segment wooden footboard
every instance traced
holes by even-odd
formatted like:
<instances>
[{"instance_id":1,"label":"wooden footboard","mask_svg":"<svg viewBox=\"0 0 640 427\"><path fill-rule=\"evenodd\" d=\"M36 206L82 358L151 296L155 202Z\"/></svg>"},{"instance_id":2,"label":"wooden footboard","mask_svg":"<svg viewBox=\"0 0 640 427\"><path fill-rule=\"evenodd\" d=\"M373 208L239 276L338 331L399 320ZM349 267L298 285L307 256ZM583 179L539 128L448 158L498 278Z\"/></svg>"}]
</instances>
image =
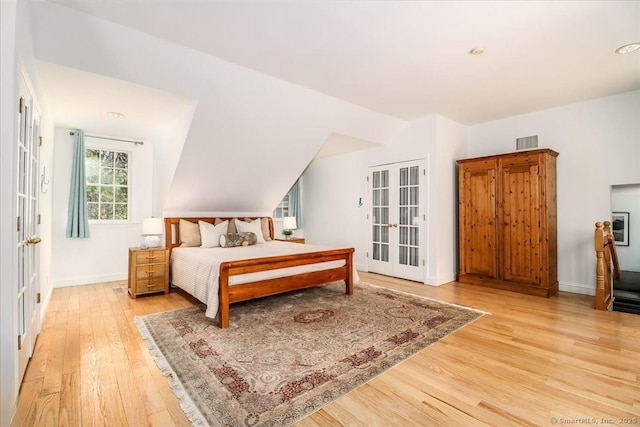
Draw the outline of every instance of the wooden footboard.
<instances>
[{"instance_id":1,"label":"wooden footboard","mask_svg":"<svg viewBox=\"0 0 640 427\"><path fill-rule=\"evenodd\" d=\"M316 252L224 262L220 264L219 295L219 311L220 327L225 328L229 326L229 307L232 303L325 284L339 280L345 280L345 294L353 295L353 248L345 248ZM229 277L237 275L317 263L344 260L346 264L340 267L278 278L230 286Z\"/></svg>"},{"instance_id":2,"label":"wooden footboard","mask_svg":"<svg viewBox=\"0 0 640 427\"><path fill-rule=\"evenodd\" d=\"M345 292L349 295L353 294L353 248L346 248L306 253L223 262L220 266L219 293L219 311L220 327L225 328L229 326L229 307L232 303L325 284L340 280L345 280ZM344 260L345 264L341 267L305 273L273 279L259 281L231 286L229 284L229 278L237 275L332 261ZM181 219L196 223L200 221L214 223L216 219L223 220L233 220L227 217L198 217L184 218L174 217L165 219L165 242L170 254L172 249L179 246L181 241L179 229L179 224ZM270 237L274 239L274 228L272 218L267 218Z\"/></svg>"}]
</instances>

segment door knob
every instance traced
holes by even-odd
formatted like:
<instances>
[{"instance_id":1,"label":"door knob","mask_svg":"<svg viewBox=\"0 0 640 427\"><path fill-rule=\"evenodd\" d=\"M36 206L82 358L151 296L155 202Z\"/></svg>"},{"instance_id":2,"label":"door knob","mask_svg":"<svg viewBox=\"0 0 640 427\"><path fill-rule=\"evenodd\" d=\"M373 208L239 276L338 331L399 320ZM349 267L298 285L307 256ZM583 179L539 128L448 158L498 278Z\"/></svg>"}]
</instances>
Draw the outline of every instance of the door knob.
<instances>
[{"instance_id":1,"label":"door knob","mask_svg":"<svg viewBox=\"0 0 640 427\"><path fill-rule=\"evenodd\" d=\"M25 241L25 243L29 245L33 244L34 245L39 243L42 241L40 237L36 236L30 236L32 237L28 237Z\"/></svg>"}]
</instances>

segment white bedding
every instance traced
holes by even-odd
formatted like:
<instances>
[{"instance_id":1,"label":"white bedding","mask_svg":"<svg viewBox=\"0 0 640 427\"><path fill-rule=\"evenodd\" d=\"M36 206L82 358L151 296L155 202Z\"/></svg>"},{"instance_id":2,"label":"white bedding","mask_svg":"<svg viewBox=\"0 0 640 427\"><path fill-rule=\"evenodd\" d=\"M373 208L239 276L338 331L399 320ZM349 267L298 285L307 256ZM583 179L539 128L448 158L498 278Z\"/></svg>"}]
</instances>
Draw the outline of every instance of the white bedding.
<instances>
[{"instance_id":1,"label":"white bedding","mask_svg":"<svg viewBox=\"0 0 640 427\"><path fill-rule=\"evenodd\" d=\"M189 247L172 249L171 260L171 282L173 286L179 287L207 305L206 316L212 318L216 316L219 303L218 299L219 267L221 262L253 258L322 251L332 249L328 247L277 241L272 241L262 244L229 248L213 248ZM229 286L302 273L339 267L344 265L344 260L319 263L233 276L229 278ZM354 266L354 283L358 283L359 279Z\"/></svg>"}]
</instances>

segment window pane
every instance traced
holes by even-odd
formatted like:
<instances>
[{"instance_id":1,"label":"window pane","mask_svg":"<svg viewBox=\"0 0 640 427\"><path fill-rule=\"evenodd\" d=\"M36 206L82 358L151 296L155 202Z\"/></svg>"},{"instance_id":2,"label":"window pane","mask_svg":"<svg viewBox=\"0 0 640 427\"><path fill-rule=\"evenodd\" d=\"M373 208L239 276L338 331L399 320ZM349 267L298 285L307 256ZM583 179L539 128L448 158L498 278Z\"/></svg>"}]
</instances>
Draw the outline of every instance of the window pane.
<instances>
[{"instance_id":1,"label":"window pane","mask_svg":"<svg viewBox=\"0 0 640 427\"><path fill-rule=\"evenodd\" d=\"M381 245L381 261L389 262L389 246L385 244L386 245Z\"/></svg>"},{"instance_id":2,"label":"window pane","mask_svg":"<svg viewBox=\"0 0 640 427\"><path fill-rule=\"evenodd\" d=\"M88 185L87 188L87 201L90 202L98 202L99 200L99 187L95 185Z\"/></svg>"},{"instance_id":3,"label":"window pane","mask_svg":"<svg viewBox=\"0 0 640 427\"><path fill-rule=\"evenodd\" d=\"M114 152L110 151L101 151L101 166L103 167L112 168L114 165Z\"/></svg>"},{"instance_id":4,"label":"window pane","mask_svg":"<svg viewBox=\"0 0 640 427\"><path fill-rule=\"evenodd\" d=\"M114 170L109 168L104 168L101 170L100 183L103 184L108 185L113 184L114 180Z\"/></svg>"},{"instance_id":5,"label":"window pane","mask_svg":"<svg viewBox=\"0 0 640 427\"><path fill-rule=\"evenodd\" d=\"M410 190L410 199L409 201L411 205L418 205L418 200L419 188L417 187L411 187Z\"/></svg>"},{"instance_id":6,"label":"window pane","mask_svg":"<svg viewBox=\"0 0 640 427\"><path fill-rule=\"evenodd\" d=\"M98 219L105 220L110 220L114 219L114 205L112 204L102 204L101 202L100 207L100 218Z\"/></svg>"},{"instance_id":7,"label":"window pane","mask_svg":"<svg viewBox=\"0 0 640 427\"><path fill-rule=\"evenodd\" d=\"M399 263L402 265L407 265L408 263L408 259L407 261L408 256L407 251L407 247L405 246L400 246L399 249Z\"/></svg>"},{"instance_id":8,"label":"window pane","mask_svg":"<svg viewBox=\"0 0 640 427\"><path fill-rule=\"evenodd\" d=\"M408 219L408 208L404 207L401 207L400 210L400 224L403 225L407 225L409 224Z\"/></svg>"},{"instance_id":9,"label":"window pane","mask_svg":"<svg viewBox=\"0 0 640 427\"><path fill-rule=\"evenodd\" d=\"M388 189L385 189L381 190L381 205L384 206L388 206L389 204L389 191Z\"/></svg>"},{"instance_id":10,"label":"window pane","mask_svg":"<svg viewBox=\"0 0 640 427\"><path fill-rule=\"evenodd\" d=\"M373 228L373 236L372 240L377 243L380 239L380 226L376 225L374 225Z\"/></svg>"},{"instance_id":11,"label":"window pane","mask_svg":"<svg viewBox=\"0 0 640 427\"><path fill-rule=\"evenodd\" d=\"M91 220L95 220L99 219L99 207L98 203L88 203L88 209L89 219Z\"/></svg>"},{"instance_id":12,"label":"window pane","mask_svg":"<svg viewBox=\"0 0 640 427\"><path fill-rule=\"evenodd\" d=\"M419 228L417 227L410 227L410 235L409 244L414 246L418 246Z\"/></svg>"},{"instance_id":13,"label":"window pane","mask_svg":"<svg viewBox=\"0 0 640 427\"><path fill-rule=\"evenodd\" d=\"M389 208L387 207L383 207L385 208L381 208L381 213L380 211L381 217L380 223L385 225L389 223Z\"/></svg>"},{"instance_id":14,"label":"window pane","mask_svg":"<svg viewBox=\"0 0 640 427\"><path fill-rule=\"evenodd\" d=\"M408 175L408 168L401 168L400 171L400 186L407 186L409 182Z\"/></svg>"},{"instance_id":15,"label":"window pane","mask_svg":"<svg viewBox=\"0 0 640 427\"><path fill-rule=\"evenodd\" d=\"M115 204L115 219L118 220L124 220L128 219L128 209L127 204Z\"/></svg>"},{"instance_id":16,"label":"window pane","mask_svg":"<svg viewBox=\"0 0 640 427\"><path fill-rule=\"evenodd\" d=\"M109 203L114 201L114 191L113 187L105 187L107 186L103 187L102 188L100 192L100 201L104 203Z\"/></svg>"},{"instance_id":17,"label":"window pane","mask_svg":"<svg viewBox=\"0 0 640 427\"><path fill-rule=\"evenodd\" d=\"M128 167L128 153L117 152L115 156L115 166L116 168L127 169Z\"/></svg>"},{"instance_id":18,"label":"window pane","mask_svg":"<svg viewBox=\"0 0 640 427\"><path fill-rule=\"evenodd\" d=\"M405 206L408 205L408 188L404 187L405 188L400 188L400 198L399 203L401 206Z\"/></svg>"},{"instance_id":19,"label":"window pane","mask_svg":"<svg viewBox=\"0 0 640 427\"><path fill-rule=\"evenodd\" d=\"M124 187L115 187L114 192L114 201L117 203L127 203L128 201L127 192L128 194L128 188Z\"/></svg>"},{"instance_id":20,"label":"window pane","mask_svg":"<svg viewBox=\"0 0 640 427\"><path fill-rule=\"evenodd\" d=\"M413 185L418 185L419 175L419 167L417 166L413 166L412 168L411 166L410 177L410 184Z\"/></svg>"},{"instance_id":21,"label":"window pane","mask_svg":"<svg viewBox=\"0 0 640 427\"><path fill-rule=\"evenodd\" d=\"M378 171L373 173L373 188L380 188L380 172Z\"/></svg>"},{"instance_id":22,"label":"window pane","mask_svg":"<svg viewBox=\"0 0 640 427\"><path fill-rule=\"evenodd\" d=\"M380 244L376 243L374 243L373 246L373 259L376 260L380 260Z\"/></svg>"},{"instance_id":23,"label":"window pane","mask_svg":"<svg viewBox=\"0 0 640 427\"><path fill-rule=\"evenodd\" d=\"M117 185L127 185L128 183L128 170L116 169L115 172L115 178L114 183Z\"/></svg>"},{"instance_id":24,"label":"window pane","mask_svg":"<svg viewBox=\"0 0 640 427\"><path fill-rule=\"evenodd\" d=\"M381 174L382 179L381 182L381 187L387 188L388 186L389 188L389 172L388 170L384 170Z\"/></svg>"}]
</instances>

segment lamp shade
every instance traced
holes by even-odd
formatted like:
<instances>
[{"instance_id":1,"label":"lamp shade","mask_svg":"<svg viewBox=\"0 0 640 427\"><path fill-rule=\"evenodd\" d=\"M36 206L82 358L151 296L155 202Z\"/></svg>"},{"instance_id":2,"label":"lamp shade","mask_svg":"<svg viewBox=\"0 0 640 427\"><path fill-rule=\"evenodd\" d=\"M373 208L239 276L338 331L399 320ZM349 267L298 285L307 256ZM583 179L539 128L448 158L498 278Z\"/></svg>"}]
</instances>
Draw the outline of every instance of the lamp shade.
<instances>
[{"instance_id":1,"label":"lamp shade","mask_svg":"<svg viewBox=\"0 0 640 427\"><path fill-rule=\"evenodd\" d=\"M290 216L283 218L283 229L288 230L297 229L296 217Z\"/></svg>"},{"instance_id":2,"label":"lamp shade","mask_svg":"<svg viewBox=\"0 0 640 427\"><path fill-rule=\"evenodd\" d=\"M142 236L157 235L162 235L164 231L163 228L163 223L161 218L147 218L143 220L142 227Z\"/></svg>"}]
</instances>

